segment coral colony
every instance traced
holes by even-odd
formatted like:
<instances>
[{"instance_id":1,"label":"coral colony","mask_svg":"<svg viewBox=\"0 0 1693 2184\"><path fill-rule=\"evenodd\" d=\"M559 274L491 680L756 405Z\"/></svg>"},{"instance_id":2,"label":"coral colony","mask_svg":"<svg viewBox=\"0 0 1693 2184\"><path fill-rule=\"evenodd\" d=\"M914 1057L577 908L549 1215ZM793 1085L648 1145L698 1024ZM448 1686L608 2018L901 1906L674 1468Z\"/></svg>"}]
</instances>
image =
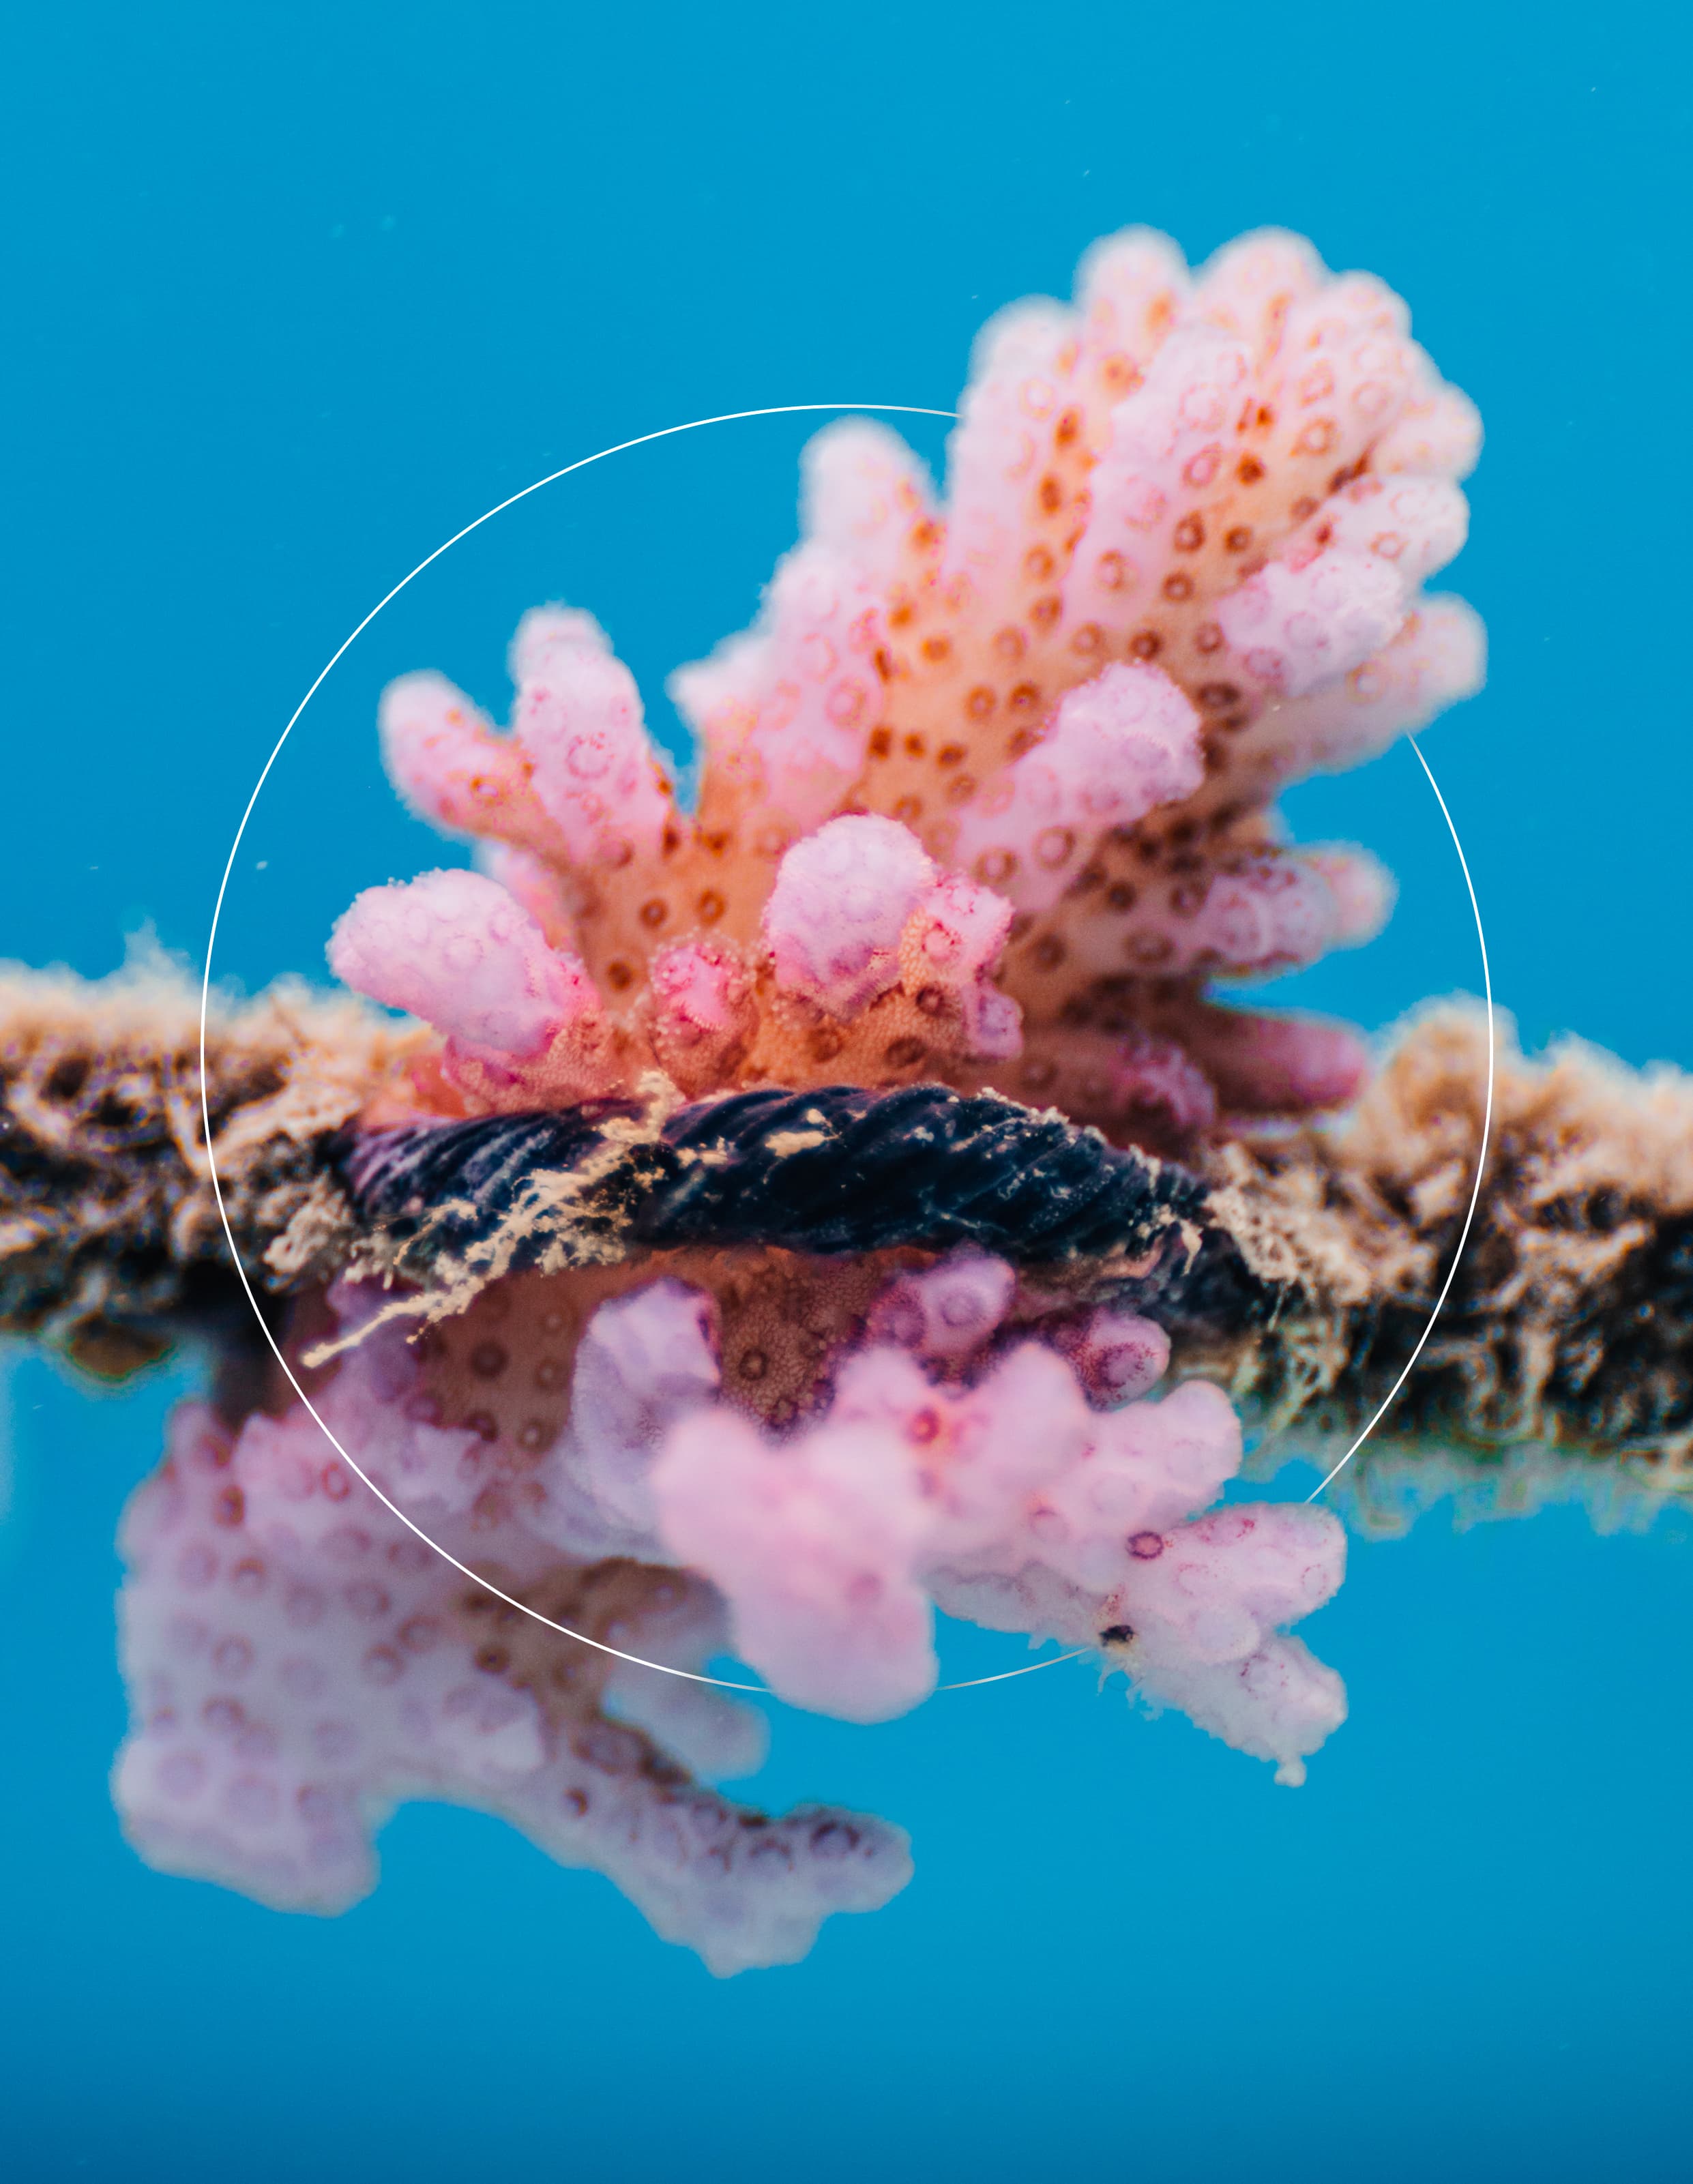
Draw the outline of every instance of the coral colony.
<instances>
[{"instance_id":1,"label":"coral colony","mask_svg":"<svg viewBox=\"0 0 1693 2184\"><path fill-rule=\"evenodd\" d=\"M1368 276L1334 277L1293 237L1249 237L1191 277L1167 242L1133 231L1089 255L1072 307L1024 303L989 326L951 442L944 501L895 435L865 421L831 426L806 453L801 542L778 566L755 624L671 684L701 750L697 809L682 810L646 733L636 683L588 613L543 605L517 629L508 731L436 672L406 677L382 700L382 748L398 793L477 860L359 894L329 942L337 978L427 1028L364 1028L359 1115L270 1227L271 1287L294 1291L284 1340L326 1424L385 1494L487 1585L425 1547L355 1479L279 1378L259 1401L188 1406L127 1520L122 1644L136 1716L115 1778L125 1823L148 1858L284 1905L334 1910L372 1885L371 1833L397 1797L448 1797L504 1814L562 1863L595 1866L719 1972L801 1956L827 1913L881 1904L910 1874L904 1838L877 1819L817 1808L766 1818L701 1786L757 1765L760 1721L719 1691L634 1666L553 1631L510 1600L620 1651L694 1671L729 1653L789 1702L861 1723L896 1717L935 1690L934 1610L1074 1649L1293 1783L1346 1712L1341 1680L1289 1631L1340 1583L1344 1534L1325 1507L1219 1499L1243 1462L1237 1411L1206 1364L1280 1279L1202 1184L1231 1138L1277 1118L1286 1145L1365 1082L1363 1045L1342 1027L1228 1006L1211 992L1368 939L1390 907L1389 879L1362 850L1290 846L1273 811L1284 783L1367 758L1477 686L1482 638L1467 607L1418 589L1462 544L1477 420L1410 339L1402 304ZM1254 1157L1307 1244L1338 1192L1300 1194L1274 1145ZM226 1143L237 1224L263 1197Z\"/></svg>"},{"instance_id":2,"label":"coral colony","mask_svg":"<svg viewBox=\"0 0 1693 2184\"><path fill-rule=\"evenodd\" d=\"M362 1128L404 1156L452 1125L621 1101L673 1115L776 1090L794 1156L838 1132L839 1088L935 1087L1057 1113L1156 1164L1229 1113L1295 1115L1345 1100L1365 1073L1360 1044L1334 1026L1239 1013L1206 997L1211 978L1259 976L1371 937L1389 906L1389 881L1362 851L1289 847L1271 809L1286 781L1359 760L1476 684L1482 648L1469 611L1417 589L1463 543L1474 415L1410 341L1403 305L1368 277L1333 278L1291 237L1250 237L1193 279L1166 242L1132 233L1092 253L1072 308L1024 304L989 327L952 443L944 504L896 436L861 421L824 431L807 451L802 541L777 568L756 625L672 684L703 753L697 811L678 808L630 675L587 613L539 607L518 628L508 733L435 672L393 685L380 722L390 777L414 811L477 844L480 870L441 870L359 895L329 944L337 977L438 1034L381 1089ZM1286 1631L1339 1585L1345 1540L1323 1507L1217 1501L1243 1453L1229 1400L1203 1379L1164 1387L1169 1340L1157 1322L1033 1252L899 1246L837 1256L745 1236L572 1267L490 1262L420 1334L371 1279L330 1288L323 1418L390 1498L499 1588L626 1650L694 1669L725 1646L790 1702L865 1723L899 1715L934 1689L933 1610L1075 1646L1294 1783L1346 1710L1340 1679ZM880 1823L827 1811L755 1820L685 1775L747 1766L753 1732L717 1693L596 1655L468 1585L357 1485L300 1404L225 1431L202 1409L179 1418L170 1461L131 1512L122 1627L138 1719L116 1775L120 1806L148 1855L282 1903L334 1908L370 1885L370 1832L383 1800L424 1790L505 1811L564 1861L596 1864L720 1970L800 1954L827 1911L876 1905L906 1878L904 1844ZM700 1165L736 1158L693 1131Z\"/></svg>"}]
</instances>

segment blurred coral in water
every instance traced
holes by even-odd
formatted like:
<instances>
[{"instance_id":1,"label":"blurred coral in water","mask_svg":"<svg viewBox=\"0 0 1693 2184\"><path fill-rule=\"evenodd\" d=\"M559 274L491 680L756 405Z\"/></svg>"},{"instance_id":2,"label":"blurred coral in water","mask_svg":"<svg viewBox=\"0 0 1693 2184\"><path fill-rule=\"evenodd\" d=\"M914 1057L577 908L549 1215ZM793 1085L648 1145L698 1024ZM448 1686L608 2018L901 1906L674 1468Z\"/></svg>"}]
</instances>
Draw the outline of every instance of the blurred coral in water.
<instances>
[{"instance_id":1,"label":"blurred coral in water","mask_svg":"<svg viewBox=\"0 0 1693 2184\"><path fill-rule=\"evenodd\" d=\"M1386 879L1359 851L1285 847L1269 810L1284 782L1363 757L1475 683L1481 644L1467 610L1414 589L1461 545L1475 420L1407 343L1401 307L1367 280L1330 281L1290 238L1250 238L1190 282L1163 243L1130 235L1092 254L1075 312L1025 305L990 328L956 435L944 512L896 439L862 422L826 432L809 451L805 539L778 570L758 625L674 685L704 743L699 811L682 816L646 741L637 688L586 614L546 607L519 630L510 735L432 674L393 686L381 721L393 777L413 807L476 841L477 864L360 895L331 945L344 978L420 1025L289 984L231 1010L153 959L101 985L12 970L0 981L0 1323L115 1379L193 1334L214 1351L214 1401L178 1412L165 1464L131 1504L120 1623L133 1718L114 1790L143 1854L281 1906L335 1911L371 1886L373 1836L395 1801L435 1797L503 1814L561 1864L594 1867L720 1973L802 1956L830 1912L880 1906L911 1872L897 1830L821 1805L768 1818L706 1786L760 1764L764 1725L703 1672L730 1649L789 1702L864 1722L898 1714L935 1688L934 1610L1075 1651L1294 1781L1346 1709L1340 1680L1288 1631L1339 1585L1343 1535L1325 1511L1223 1500L1241 1468L1240 1401L1270 1476L1289 1433L1339 1457L1391 1406L1337 1496L1356 1527L1390 1532L1447 1494L1463 1521L1579 1499L1603 1526L1645 1524L1693 1463L1693 1184L1687 1080L1570 1048L1529 1064L1479 1011L1435 1011L1408 1028L1355 1104L1362 1050L1345 1028L1220 1008L1206 991L1367 936L1389 907ZM373 1495L276 1372L271 1334Z\"/></svg>"},{"instance_id":2,"label":"blurred coral in water","mask_svg":"<svg viewBox=\"0 0 1693 2184\"><path fill-rule=\"evenodd\" d=\"M135 1722L114 1783L131 1836L152 1860L294 1908L340 1909L372 1885L371 1832L397 1799L428 1795L503 1813L560 1861L606 1871L666 1936L690 1943L720 1972L801 1955L830 1911L876 1908L909 1873L903 1838L876 1819L810 1807L772 1820L729 1804L687 1772L743 1774L760 1763L761 1723L704 1684L676 1681L555 1633L498 1594L617 1651L691 1670L729 1646L794 1702L862 1721L904 1712L934 1687L932 1602L994 1627L1089 1647L1290 1782L1345 1710L1339 1680L1278 1629L1323 1602L1340 1580L1344 1535L1327 1511L1241 1504L1200 1516L1240 1463L1240 1432L1226 1397L1197 1380L1154 1400L1169 1346L1150 1322L1098 1308L1026 1340L1003 1328L1018 1286L1005 1263L966 1252L887 1280L821 1418L784 1439L723 1399L717 1309L708 1292L670 1276L593 1301L579 1276L509 1280L416 1343L376 1319L381 1295L342 1284L330 1300L343 1333L360 1333L316 1399L323 1420L387 1499L485 1584L432 1551L353 1478L303 1402L228 1430L200 1403L178 1411L168 1463L137 1492L125 1526L121 1630Z\"/></svg>"},{"instance_id":3,"label":"blurred coral in water","mask_svg":"<svg viewBox=\"0 0 1693 2184\"><path fill-rule=\"evenodd\" d=\"M828 1407L801 1431L774 1439L726 1406L701 1404L683 1413L662 1439L650 1479L659 1544L715 1582L729 1602L735 1647L793 1702L863 1720L899 1713L927 1696L935 1681L930 1602L991 1626L1092 1647L1127 1665L1147 1694L1177 1705L1232 1745L1279 1763L1280 1780L1303 1780L1303 1759L1345 1716L1339 1680L1276 1630L1324 1602L1341 1580L1345 1538L1326 1510L1238 1506L1194 1522L1239 1468L1241 1433L1228 1399L1206 1382L1188 1381L1159 1401L1143 1392L1161 1376L1168 1346L1153 1324L1100 1307L1036 1339L996 1338L1016 1284L1003 1263L962 1254L898 1282L877 1314L896 1339L866 1344L838 1361Z\"/></svg>"},{"instance_id":4,"label":"blurred coral in water","mask_svg":"<svg viewBox=\"0 0 1693 2184\"><path fill-rule=\"evenodd\" d=\"M133 1498L121 1541L131 1569L120 1599L122 1652L135 1722L114 1778L125 1828L152 1864L230 1886L279 1908L338 1912L373 1886L372 1831L402 1798L441 1798L504 1814L560 1863L605 1872L666 1938L691 1945L718 1974L800 1958L830 1912L877 1908L909 1878L910 1858L900 1832L871 1817L809 1806L774 1819L732 1803L691 1777L752 1772L763 1758L763 1722L708 1685L671 1678L559 1635L477 1585L410 1533L342 1468L304 1406L277 1420L257 1413L232 1437L203 1405L176 1412L169 1462ZM420 1424L393 1407L400 1390L369 1354L325 1396L324 1416L354 1446L367 1427L382 1444L370 1461L428 1520L432 1535L541 1613L610 1646L681 1667L696 1668L721 1644L721 1611L706 1587L681 1574L609 1558L588 1566L564 1558L515 1520L491 1527L464 1519L478 1435Z\"/></svg>"}]
</instances>

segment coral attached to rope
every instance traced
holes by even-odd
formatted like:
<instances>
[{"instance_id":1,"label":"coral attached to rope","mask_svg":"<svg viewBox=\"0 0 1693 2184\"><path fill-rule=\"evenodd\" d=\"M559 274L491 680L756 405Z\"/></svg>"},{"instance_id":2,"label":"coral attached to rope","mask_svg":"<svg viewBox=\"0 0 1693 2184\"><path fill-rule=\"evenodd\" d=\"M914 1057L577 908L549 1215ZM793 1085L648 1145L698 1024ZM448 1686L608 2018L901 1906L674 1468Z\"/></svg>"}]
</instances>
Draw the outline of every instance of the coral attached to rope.
<instances>
[{"instance_id":1,"label":"coral attached to rope","mask_svg":"<svg viewBox=\"0 0 1693 2184\"><path fill-rule=\"evenodd\" d=\"M1267 806L1294 774L1352 761L1474 683L1480 649L1472 617L1417 588L1462 543L1473 416L1409 341L1403 307L1375 281L1330 279L1303 244L1260 236L1224 254L1196 283L1160 240L1135 233L1092 254L1073 309L1023 305L989 330L955 434L944 510L898 439L857 421L822 433L807 455L803 540L776 572L758 624L671 685L703 749L698 811L682 813L644 730L639 692L593 621L576 608L536 609L515 638L509 733L434 672L393 685L381 721L390 776L415 811L479 844L484 871L443 870L360 894L335 928L329 960L348 984L432 1023L440 1039L377 1096L342 1166L361 1212L389 1217L354 1271L423 1279L376 1317L462 1315L482 1288L535 1266L566 1287L593 1262L652 1255L630 1311L682 1281L721 1377L666 1429L642 1553L710 1574L731 1603L737 1648L787 1691L866 1718L911 1703L933 1683L928 1601L982 1595L1010 1628L1091 1638L1147 1686L1193 1691L1192 1712L1295 1779L1340 1702L1273 1632L1338 1582L1338 1536L1321 1511L1197 1518L1239 1462L1239 1427L1189 1419L1200 1387L1132 1412L1139 1480L1131 1491L1070 1360L1156 1298L1174 1312L1205 1251L1198 1192L1157 1156L1195 1149L1220 1112L1300 1112L1344 1100L1363 1073L1362 1047L1336 1027L1230 1013L1205 996L1210 978L1261 975L1372 934L1391 889L1362 852L1285 847ZM944 1358L914 1368L868 1335L898 1248L966 1243L1011 1286L957 1361L959 1418L944 1402ZM753 1251L799 1347L743 1333L737 1249ZM1139 1600L1167 1547L1195 1606L1183 1651ZM1041 1449L990 1491L976 1469L1000 1443ZM1150 1513L1108 1548L1089 1527L1138 1496ZM980 1499L958 1567L942 1507ZM847 1262L821 1276L775 1266L793 1251ZM1210 1524L1204 1557L1172 1544L1187 1518Z\"/></svg>"},{"instance_id":2,"label":"coral attached to rope","mask_svg":"<svg viewBox=\"0 0 1693 2184\"><path fill-rule=\"evenodd\" d=\"M473 844L477 863L363 892L334 928L329 959L342 982L419 1024L290 991L209 1022L203 1089L182 996L156 971L104 994L23 977L4 989L0 1302L6 1321L114 1373L196 1327L220 1345L216 1401L180 1414L168 1462L133 1506L123 1622L135 1716L117 1796L145 1854L281 1903L333 1909L370 1885L370 1836L394 1797L432 1793L504 1812L563 1861L594 1864L720 1971L802 1954L827 1912L883 1902L910 1869L894 1830L819 1807L771 1820L694 1780L755 1765L756 1739L705 1670L727 1648L791 1702L864 1722L904 1712L936 1686L935 1610L1081 1652L1293 1781L1345 1713L1340 1680L1288 1630L1339 1584L1345 1537L1326 1508L1223 1498L1243 1467L1243 1422L1313 1445L1370 1415L1428 1321L1478 1167L1484 1033L1451 1013L1413 1026L1370 1086L1364 1043L1343 1026L1235 1008L1214 992L1369 939L1390 908L1390 882L1361 850L1290 846L1273 808L1288 782L1365 760L1478 684L1482 641L1468 609L1418 588L1462 546L1477 421L1412 343L1397 298L1279 234L1247 237L1192 278L1167 243L1134 231L1089 254L1072 305L1020 304L983 334L938 502L913 455L880 425L833 425L807 450L801 542L777 568L755 625L671 686L701 746L698 808L679 808L629 673L582 610L537 607L517 631L509 731L433 671L392 685L380 716L388 772L411 809ZM1690 1434L1687 1086L1617 1087L1579 1057L1539 1070L1499 1055L1499 1129L1451 1308L1406 1379L1396 1419L1482 1464L1518 1444L1675 1473ZM1363 1468L1349 1507L1378 1524L1406 1500L1396 1472ZM212 1164L259 1327L220 1259Z\"/></svg>"}]
</instances>

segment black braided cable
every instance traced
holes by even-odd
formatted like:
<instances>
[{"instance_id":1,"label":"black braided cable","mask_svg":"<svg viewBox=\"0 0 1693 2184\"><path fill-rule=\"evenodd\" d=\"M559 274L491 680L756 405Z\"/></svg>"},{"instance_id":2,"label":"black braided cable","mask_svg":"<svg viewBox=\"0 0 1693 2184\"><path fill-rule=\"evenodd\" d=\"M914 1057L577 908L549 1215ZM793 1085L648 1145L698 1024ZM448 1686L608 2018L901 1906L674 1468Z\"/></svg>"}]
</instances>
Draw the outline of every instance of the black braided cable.
<instances>
[{"instance_id":1,"label":"black braided cable","mask_svg":"<svg viewBox=\"0 0 1693 2184\"><path fill-rule=\"evenodd\" d=\"M430 1250L463 1249L493 1232L537 1178L599 1168L581 1217L600 1224L613 1219L634 1249L769 1245L815 1255L860 1254L905 1245L939 1250L967 1243L1022 1264L1055 1264L1096 1258L1146 1262L1123 1279L1143 1301L1161 1300L1172 1312L1256 1313L1263 1306L1230 1239L1207 1217L1205 1186L1183 1169L1003 1098L924 1084L886 1092L843 1085L803 1093L761 1089L694 1104L676 1112L656 1135L630 1130L637 1112L631 1103L605 1100L565 1111L393 1128L345 1139L337 1162L360 1225L400 1239L426 1231ZM510 1263L535 1264L557 1232L541 1223Z\"/></svg>"}]
</instances>

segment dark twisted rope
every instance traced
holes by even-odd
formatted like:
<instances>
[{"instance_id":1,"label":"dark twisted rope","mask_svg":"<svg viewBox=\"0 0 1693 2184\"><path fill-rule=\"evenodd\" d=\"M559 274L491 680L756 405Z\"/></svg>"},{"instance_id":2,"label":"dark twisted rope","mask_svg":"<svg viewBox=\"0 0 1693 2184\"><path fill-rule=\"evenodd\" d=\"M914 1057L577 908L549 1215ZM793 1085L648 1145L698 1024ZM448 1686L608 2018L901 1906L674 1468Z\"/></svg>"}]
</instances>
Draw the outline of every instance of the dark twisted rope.
<instances>
[{"instance_id":1,"label":"dark twisted rope","mask_svg":"<svg viewBox=\"0 0 1693 2184\"><path fill-rule=\"evenodd\" d=\"M337 1162L361 1228L383 1230L402 1247L416 1235L431 1252L465 1250L505 1223L538 1175L568 1176L599 1163L602 1170L574 1219L615 1223L632 1249L767 1245L818 1255L972 1245L1025 1265L1117 1261L1118 1289L1183 1316L1257 1317L1269 1304L1225 1233L1207 1217L1206 1188L1179 1167L1106 1144L1098 1134L994 1095L970 1096L928 1084L883 1092L844 1085L805 1093L755 1090L682 1108L654 1134L632 1134L633 1106L609 1100L565 1111L397 1128L345 1139ZM560 1231L543 1223L519 1245L514 1267L536 1263Z\"/></svg>"}]
</instances>

